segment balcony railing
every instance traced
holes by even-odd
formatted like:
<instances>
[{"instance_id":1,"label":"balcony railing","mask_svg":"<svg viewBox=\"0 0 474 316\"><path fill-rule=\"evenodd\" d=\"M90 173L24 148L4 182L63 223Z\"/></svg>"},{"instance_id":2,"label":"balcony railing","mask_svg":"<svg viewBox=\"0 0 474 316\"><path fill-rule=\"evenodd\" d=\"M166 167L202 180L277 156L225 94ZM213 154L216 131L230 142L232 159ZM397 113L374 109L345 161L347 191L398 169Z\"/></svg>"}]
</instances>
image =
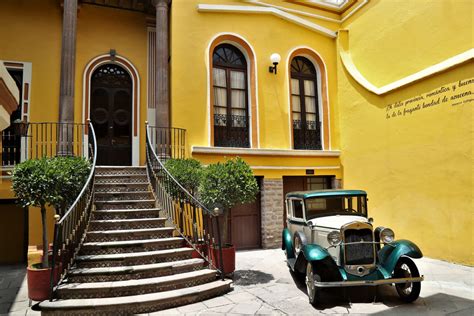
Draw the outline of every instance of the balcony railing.
<instances>
[{"instance_id":1,"label":"balcony railing","mask_svg":"<svg viewBox=\"0 0 474 316\"><path fill-rule=\"evenodd\" d=\"M231 115L221 114L214 114L214 146L223 147L229 147L246 148L250 147L249 136L249 130L248 117L246 116Z\"/></svg>"},{"instance_id":2,"label":"balcony railing","mask_svg":"<svg viewBox=\"0 0 474 316\"><path fill-rule=\"evenodd\" d=\"M169 221L173 223L176 229L185 240L208 262L210 266L218 271L223 279L222 254L220 230L218 223L218 217L204 206L198 199L189 192L169 173L164 164L164 159L172 156L175 158L184 158L184 151L180 150L175 150L172 148L173 144L185 144L185 139L178 139L169 144L165 145L161 142L155 141L162 139L153 135L157 128L147 126L146 141L146 155L147 173L152 186L153 192L156 198ZM161 148L166 148L165 154L157 154ZM180 152L180 157L173 156L172 153ZM180 135L184 137L185 133L181 133Z\"/></svg>"},{"instance_id":3,"label":"balcony railing","mask_svg":"<svg viewBox=\"0 0 474 316\"><path fill-rule=\"evenodd\" d=\"M151 144L153 144L156 155L162 159L171 158L177 158L175 159L185 158L186 134L186 130L179 128L169 128L148 126L148 134Z\"/></svg>"},{"instance_id":4,"label":"balcony railing","mask_svg":"<svg viewBox=\"0 0 474 316\"><path fill-rule=\"evenodd\" d=\"M15 123L3 131L1 137L2 143L1 148L2 152L2 168L10 168L24 160L45 157L53 157L59 155L87 156L87 138L85 138L87 128L87 124L71 123L41 122L33 123Z\"/></svg>"},{"instance_id":5,"label":"balcony railing","mask_svg":"<svg viewBox=\"0 0 474 316\"><path fill-rule=\"evenodd\" d=\"M321 126L320 122L312 121L307 121L303 122L300 120L293 120L293 131L294 145L294 149L318 150L322 149L321 140L320 126Z\"/></svg>"}]
</instances>

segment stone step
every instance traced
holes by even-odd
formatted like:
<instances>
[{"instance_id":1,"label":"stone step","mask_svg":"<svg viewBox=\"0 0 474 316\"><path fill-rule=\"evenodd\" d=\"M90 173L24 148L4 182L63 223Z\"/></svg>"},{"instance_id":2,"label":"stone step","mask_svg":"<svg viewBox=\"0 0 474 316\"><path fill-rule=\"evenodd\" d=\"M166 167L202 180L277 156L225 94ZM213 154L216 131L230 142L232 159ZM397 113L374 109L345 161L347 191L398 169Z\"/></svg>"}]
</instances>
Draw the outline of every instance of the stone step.
<instances>
[{"instance_id":1,"label":"stone step","mask_svg":"<svg viewBox=\"0 0 474 316\"><path fill-rule=\"evenodd\" d=\"M141 252L157 250L176 248L182 247L184 244L184 239L181 237L171 237L169 238L165 238L142 240L116 241L91 242L87 242L82 245L80 252L81 255L112 254L119 253L126 253Z\"/></svg>"},{"instance_id":2,"label":"stone step","mask_svg":"<svg viewBox=\"0 0 474 316\"><path fill-rule=\"evenodd\" d=\"M155 208L156 201L153 199L148 199L144 200L131 200L109 201L95 201L96 208L97 210L118 209L138 209L151 208Z\"/></svg>"},{"instance_id":3,"label":"stone step","mask_svg":"<svg viewBox=\"0 0 474 316\"><path fill-rule=\"evenodd\" d=\"M216 271L209 269L202 269L195 271L187 272L173 275L142 279L107 282L77 283L66 283L58 286L56 294L59 299L94 298L115 297L136 295L157 292L161 292L194 286L210 282L215 281L217 277Z\"/></svg>"},{"instance_id":4,"label":"stone step","mask_svg":"<svg viewBox=\"0 0 474 316\"><path fill-rule=\"evenodd\" d=\"M156 217L154 218L125 219L100 220L91 220L89 226L89 230L116 230L131 229L135 228L139 229L148 228L154 228L163 227L165 224L166 218Z\"/></svg>"},{"instance_id":5,"label":"stone step","mask_svg":"<svg viewBox=\"0 0 474 316\"><path fill-rule=\"evenodd\" d=\"M112 267L94 268L83 268L70 270L67 278L69 282L77 283L86 282L105 282L149 278L187 272L202 269L205 263L203 259L194 258L192 259L180 260L176 261L141 265Z\"/></svg>"},{"instance_id":6,"label":"stone step","mask_svg":"<svg viewBox=\"0 0 474 316\"><path fill-rule=\"evenodd\" d=\"M149 189L149 183L147 182L126 182L122 183L116 182L118 183L96 183L94 184L94 188L96 193L109 192L129 192L144 191L148 191Z\"/></svg>"},{"instance_id":7,"label":"stone step","mask_svg":"<svg viewBox=\"0 0 474 316\"><path fill-rule=\"evenodd\" d=\"M110 174L112 175L102 175L98 174L100 175L95 175L95 183L104 184L128 183L148 183L148 179L146 175L147 174L127 175L119 175L121 174L116 175Z\"/></svg>"},{"instance_id":8,"label":"stone step","mask_svg":"<svg viewBox=\"0 0 474 316\"><path fill-rule=\"evenodd\" d=\"M146 167L144 166L137 167L135 166L97 166L96 169L96 174L99 175L107 175L111 174L116 175L121 175L140 174L146 174Z\"/></svg>"},{"instance_id":9,"label":"stone step","mask_svg":"<svg viewBox=\"0 0 474 316\"><path fill-rule=\"evenodd\" d=\"M107 298L79 299L48 301L40 302L39 307L44 315L82 315L87 314L114 315L131 314L148 313L169 308L197 302L224 294L231 289L231 280L218 280L212 282L190 287L175 290L153 293L130 296Z\"/></svg>"},{"instance_id":10,"label":"stone step","mask_svg":"<svg viewBox=\"0 0 474 316\"><path fill-rule=\"evenodd\" d=\"M131 229L107 230L88 231L86 235L86 242L110 241L133 240L138 240L156 238L162 238L171 237L173 234L174 228L170 227L159 227L157 228Z\"/></svg>"},{"instance_id":11,"label":"stone step","mask_svg":"<svg viewBox=\"0 0 474 316\"><path fill-rule=\"evenodd\" d=\"M159 216L160 208L148 208L144 209L121 209L101 210L97 210L92 212L93 216L93 219L99 220L116 219L152 218Z\"/></svg>"},{"instance_id":12,"label":"stone step","mask_svg":"<svg viewBox=\"0 0 474 316\"><path fill-rule=\"evenodd\" d=\"M146 200L153 199L154 197L151 191L147 190L143 191L125 192L115 192L111 191L103 192L96 192L95 195L95 201L109 201L132 200Z\"/></svg>"},{"instance_id":13,"label":"stone step","mask_svg":"<svg viewBox=\"0 0 474 316\"><path fill-rule=\"evenodd\" d=\"M184 247L178 248L162 250L149 251L143 252L125 253L109 254L76 256L76 264L78 268L91 267L101 267L124 266L129 266L154 263L163 262L169 262L179 260L190 259L193 251L193 248Z\"/></svg>"}]
</instances>

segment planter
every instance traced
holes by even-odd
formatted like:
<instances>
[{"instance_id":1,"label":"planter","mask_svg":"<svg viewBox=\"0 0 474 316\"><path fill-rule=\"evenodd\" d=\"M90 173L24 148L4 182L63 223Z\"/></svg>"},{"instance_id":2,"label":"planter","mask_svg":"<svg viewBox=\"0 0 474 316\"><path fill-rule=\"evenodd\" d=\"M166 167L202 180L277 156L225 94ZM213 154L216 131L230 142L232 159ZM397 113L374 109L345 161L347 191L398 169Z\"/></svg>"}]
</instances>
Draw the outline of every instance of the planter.
<instances>
[{"instance_id":1,"label":"planter","mask_svg":"<svg viewBox=\"0 0 474 316\"><path fill-rule=\"evenodd\" d=\"M235 270L235 247L232 245L229 245L222 247L223 271L224 275L232 274ZM216 266L219 270L220 269L219 250L217 247L215 249L212 245L211 248L211 257L212 261Z\"/></svg>"},{"instance_id":2,"label":"planter","mask_svg":"<svg viewBox=\"0 0 474 316\"><path fill-rule=\"evenodd\" d=\"M27 267L27 277L28 291L28 295L31 300L39 301L43 301L49 298L50 290L50 284L51 268L44 269L38 268L42 264L34 264ZM55 271L55 284L59 279L59 268L60 267L56 266Z\"/></svg>"},{"instance_id":3,"label":"planter","mask_svg":"<svg viewBox=\"0 0 474 316\"><path fill-rule=\"evenodd\" d=\"M203 256L200 255L198 251L194 250L192 253L192 258L195 258L204 259L205 256L209 256L208 255L207 245L205 244L197 244L193 246L203 254ZM189 247L191 247L190 244Z\"/></svg>"}]
</instances>

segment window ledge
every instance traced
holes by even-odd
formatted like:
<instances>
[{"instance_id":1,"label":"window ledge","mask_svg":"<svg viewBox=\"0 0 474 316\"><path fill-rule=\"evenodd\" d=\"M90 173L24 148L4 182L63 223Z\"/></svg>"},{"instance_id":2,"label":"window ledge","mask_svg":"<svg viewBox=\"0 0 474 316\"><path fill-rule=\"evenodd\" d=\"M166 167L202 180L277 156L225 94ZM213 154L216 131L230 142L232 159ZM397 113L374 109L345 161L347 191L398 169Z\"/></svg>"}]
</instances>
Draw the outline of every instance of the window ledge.
<instances>
[{"instance_id":1,"label":"window ledge","mask_svg":"<svg viewBox=\"0 0 474 316\"><path fill-rule=\"evenodd\" d=\"M306 157L340 157L340 150L305 150L283 149L267 149L245 148L219 147L214 147L192 146L192 154L217 154L240 155L265 156L283 156Z\"/></svg>"}]
</instances>

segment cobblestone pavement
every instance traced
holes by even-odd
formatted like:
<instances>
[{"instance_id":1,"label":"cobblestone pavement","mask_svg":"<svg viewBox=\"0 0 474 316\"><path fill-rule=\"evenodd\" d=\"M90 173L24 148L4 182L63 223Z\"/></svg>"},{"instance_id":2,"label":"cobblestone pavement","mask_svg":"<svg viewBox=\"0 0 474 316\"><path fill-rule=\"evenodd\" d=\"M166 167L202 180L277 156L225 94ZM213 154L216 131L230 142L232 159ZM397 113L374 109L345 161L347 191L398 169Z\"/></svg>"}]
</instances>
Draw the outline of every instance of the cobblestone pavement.
<instances>
[{"instance_id":1,"label":"cobblestone pavement","mask_svg":"<svg viewBox=\"0 0 474 316\"><path fill-rule=\"evenodd\" d=\"M394 288L390 286L380 286L376 288L354 288L346 291L342 290L326 291L321 298L326 302L322 307L314 308L308 303L304 283L293 277L287 268L283 252L278 249L267 250L245 251L237 252L237 268L234 278L234 290L226 295L194 304L150 314L151 315L307 315L330 314L421 315L451 315L455 316L474 315L474 268L444 262L427 258L416 260L419 271L425 276L420 297L414 304L404 304L400 302ZM26 279L26 268L22 266L0 266L0 315L39 315L39 312L32 311L28 306Z\"/></svg>"}]
</instances>

